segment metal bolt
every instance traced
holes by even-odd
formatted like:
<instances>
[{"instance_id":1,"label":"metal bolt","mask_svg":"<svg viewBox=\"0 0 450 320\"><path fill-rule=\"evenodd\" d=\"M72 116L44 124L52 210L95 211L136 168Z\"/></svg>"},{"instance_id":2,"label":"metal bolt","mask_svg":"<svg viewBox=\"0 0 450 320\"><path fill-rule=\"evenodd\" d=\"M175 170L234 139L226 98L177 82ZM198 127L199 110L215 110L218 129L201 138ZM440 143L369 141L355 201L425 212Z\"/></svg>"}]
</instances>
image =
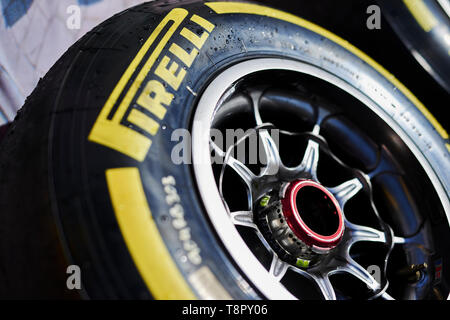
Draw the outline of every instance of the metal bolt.
<instances>
[{"instance_id":1,"label":"metal bolt","mask_svg":"<svg viewBox=\"0 0 450 320\"><path fill-rule=\"evenodd\" d=\"M264 196L260 201L260 205L261 207L265 207L267 206L269 202L271 197L268 195Z\"/></svg>"},{"instance_id":2,"label":"metal bolt","mask_svg":"<svg viewBox=\"0 0 450 320\"><path fill-rule=\"evenodd\" d=\"M421 264L417 264L419 265L413 264L411 265L401 269L397 272L398 275L405 278L408 282L413 283L418 282L421 278L423 271L427 269L428 265L425 263Z\"/></svg>"}]
</instances>

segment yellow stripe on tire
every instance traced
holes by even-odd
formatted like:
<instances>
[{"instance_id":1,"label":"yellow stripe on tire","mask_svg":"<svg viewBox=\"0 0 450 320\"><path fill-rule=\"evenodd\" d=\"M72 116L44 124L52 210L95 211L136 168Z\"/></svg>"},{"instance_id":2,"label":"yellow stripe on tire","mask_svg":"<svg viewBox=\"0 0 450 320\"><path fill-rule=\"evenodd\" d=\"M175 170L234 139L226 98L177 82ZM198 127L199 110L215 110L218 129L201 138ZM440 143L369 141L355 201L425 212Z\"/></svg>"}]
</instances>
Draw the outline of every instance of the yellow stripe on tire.
<instances>
[{"instance_id":1,"label":"yellow stripe on tire","mask_svg":"<svg viewBox=\"0 0 450 320\"><path fill-rule=\"evenodd\" d=\"M139 170L134 168L127 168L110 169L106 171L106 178L111 200L119 226L133 260L143 279L153 296L157 299L170 300L182 300L195 299L196 297L175 264L165 245L151 214L141 181Z\"/></svg>"},{"instance_id":2,"label":"yellow stripe on tire","mask_svg":"<svg viewBox=\"0 0 450 320\"><path fill-rule=\"evenodd\" d=\"M422 0L403 0L403 2L417 22L422 28L426 32L430 32L438 23L437 19L433 15L432 13L425 4Z\"/></svg>"}]
</instances>

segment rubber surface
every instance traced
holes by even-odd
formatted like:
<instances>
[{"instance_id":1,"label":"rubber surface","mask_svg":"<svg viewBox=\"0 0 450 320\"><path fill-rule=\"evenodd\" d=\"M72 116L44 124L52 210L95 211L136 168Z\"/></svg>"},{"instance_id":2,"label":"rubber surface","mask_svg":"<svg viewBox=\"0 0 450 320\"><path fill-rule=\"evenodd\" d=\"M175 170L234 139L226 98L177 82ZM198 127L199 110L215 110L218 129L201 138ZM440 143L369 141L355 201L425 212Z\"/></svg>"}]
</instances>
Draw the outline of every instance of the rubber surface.
<instances>
[{"instance_id":1,"label":"rubber surface","mask_svg":"<svg viewBox=\"0 0 450 320\"><path fill-rule=\"evenodd\" d=\"M436 0L411 0L395 1L381 0L379 2L382 7L382 11L402 41L425 70L430 73L441 86L450 94L450 43L446 39L450 31L450 18Z\"/></svg>"},{"instance_id":2,"label":"rubber surface","mask_svg":"<svg viewBox=\"0 0 450 320\"><path fill-rule=\"evenodd\" d=\"M370 59L341 39L297 17L257 5L230 3L212 3L208 5L198 1L166 2L157 1L132 8L104 22L76 43L50 71L28 100L13 124L0 148L0 282L8 283L0 291L1 297L72 297L74 293L66 290L66 267L70 264L80 265L82 272L83 291L74 295L95 298L233 298L244 299L261 297L239 271L223 249L204 214L189 165L176 165L171 160L171 152L177 141L171 141L173 129L188 128L198 97L215 74L236 62L262 56L301 60L318 65L357 87L378 104L408 132L446 184L448 157L445 132L411 93ZM394 107L386 101L386 94L393 96ZM403 116L406 111L409 116L407 122Z\"/></svg>"}]
</instances>

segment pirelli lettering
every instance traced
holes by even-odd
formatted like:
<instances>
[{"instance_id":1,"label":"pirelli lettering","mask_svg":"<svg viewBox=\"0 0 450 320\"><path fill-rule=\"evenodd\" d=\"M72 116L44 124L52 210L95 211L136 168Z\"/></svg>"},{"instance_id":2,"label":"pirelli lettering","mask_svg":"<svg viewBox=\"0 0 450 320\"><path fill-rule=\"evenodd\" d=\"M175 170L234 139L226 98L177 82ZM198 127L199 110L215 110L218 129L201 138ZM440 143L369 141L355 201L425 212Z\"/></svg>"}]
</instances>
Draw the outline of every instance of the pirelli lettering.
<instances>
[{"instance_id":1,"label":"pirelli lettering","mask_svg":"<svg viewBox=\"0 0 450 320\"><path fill-rule=\"evenodd\" d=\"M89 141L103 145L122 153L139 161L144 160L152 144L151 136L155 136L159 131L160 123L164 118L174 98L189 70L215 26L205 19L195 14L190 17L191 21L203 29L202 33L194 32L185 27L178 33L190 43L192 48L189 53L180 43L171 43L167 54L162 57L156 67L155 64L164 49L181 24L190 15L186 9L177 8L170 11L148 38L119 81L102 109L88 137ZM152 69L154 77L147 76ZM154 48L151 54L147 54L150 48ZM133 107L134 104L141 108ZM143 66L138 70L139 65ZM127 86L127 91L123 92Z\"/></svg>"}]
</instances>

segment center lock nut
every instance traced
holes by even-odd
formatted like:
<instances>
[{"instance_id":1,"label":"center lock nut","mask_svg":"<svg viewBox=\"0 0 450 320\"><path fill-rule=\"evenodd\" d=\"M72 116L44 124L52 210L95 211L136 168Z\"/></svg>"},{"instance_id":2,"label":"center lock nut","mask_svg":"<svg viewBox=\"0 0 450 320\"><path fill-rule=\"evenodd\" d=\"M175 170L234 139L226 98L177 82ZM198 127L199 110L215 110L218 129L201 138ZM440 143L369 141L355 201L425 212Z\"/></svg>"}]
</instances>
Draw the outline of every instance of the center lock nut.
<instances>
[{"instance_id":1,"label":"center lock nut","mask_svg":"<svg viewBox=\"0 0 450 320\"><path fill-rule=\"evenodd\" d=\"M330 191L320 184L310 180L298 180L283 186L278 195L268 195L262 198L260 205L263 209L264 223L271 239L270 243L275 243L275 250L280 257L287 257L299 267L307 268L318 262L325 255L338 245L344 233L344 221L341 209L338 202ZM279 252L281 248L284 252Z\"/></svg>"}]
</instances>

